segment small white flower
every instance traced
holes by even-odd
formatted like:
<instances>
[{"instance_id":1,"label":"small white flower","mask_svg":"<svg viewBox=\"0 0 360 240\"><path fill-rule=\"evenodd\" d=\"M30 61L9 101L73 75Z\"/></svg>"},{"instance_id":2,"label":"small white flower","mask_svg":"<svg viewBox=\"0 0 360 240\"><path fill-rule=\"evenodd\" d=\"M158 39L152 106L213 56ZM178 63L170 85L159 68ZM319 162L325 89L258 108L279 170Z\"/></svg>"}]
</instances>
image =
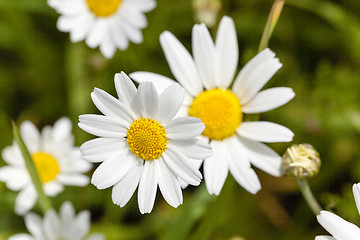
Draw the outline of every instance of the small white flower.
<instances>
[{"instance_id":1,"label":"small white flower","mask_svg":"<svg viewBox=\"0 0 360 240\"><path fill-rule=\"evenodd\" d=\"M172 84L159 96L151 82L142 82L137 89L124 72L115 75L115 83L118 99L113 97L104 91L96 88L91 95L93 101L96 106L105 116L91 114L79 116L79 127L88 132L99 137L83 144L80 148L84 158L92 162L102 162L93 175L91 181L98 189L104 189L113 186L112 197L114 203L122 207L129 201L138 185L138 204L141 213L150 213L153 207L158 184L164 198L171 206L176 207L183 203L183 199L179 179L191 185L199 185L202 177L195 162L208 157L212 154L210 146L195 138L202 133L205 127L200 119L192 117L182 117L173 119L184 99L184 90L177 84Z\"/></svg>"},{"instance_id":2,"label":"small white flower","mask_svg":"<svg viewBox=\"0 0 360 240\"><path fill-rule=\"evenodd\" d=\"M64 117L58 120L53 127L48 126L44 127L41 133L38 130L31 122L27 121L23 122L20 127L21 135L32 157L44 188L44 191L47 196L54 196L63 191L64 185L81 186L86 186L89 182L89 178L83 174L91 168L91 164L83 159L78 147L74 147L74 138L71 133L72 129L72 124L70 120ZM7 187L14 191L20 191L16 199L15 206L15 212L21 215L26 214L34 205L38 196L29 174L25 165L24 159L16 142L14 141L13 145L4 148L2 152L2 157L8 165L0 168L0 181L5 182Z\"/></svg>"},{"instance_id":3,"label":"small white flower","mask_svg":"<svg viewBox=\"0 0 360 240\"><path fill-rule=\"evenodd\" d=\"M234 78L238 62L238 48L237 37L234 23L231 18L224 16L220 23L215 43L213 41L208 30L204 24L197 24L193 26L192 37L193 58L172 33L166 31L160 35L160 42L171 70L176 79L186 90L185 102L180 110L181 114L200 118L206 126L202 136L209 141L215 154L204 162L204 176L207 188L209 193L219 195L229 171L240 185L250 192L255 194L261 187L259 180L255 172L251 167L250 163L272 175L281 176L281 157L273 150L261 142L287 142L292 140L293 134L288 128L271 122L261 121L243 122L243 114L249 114L265 112L285 104L295 96L293 89L282 87L272 88L261 91L260 90L270 79L282 65L273 52L268 49L263 50L245 65L236 78L230 90L230 86ZM129 75L135 80L139 82L152 80L159 93L174 81L166 77L154 73L144 72L136 72Z\"/></svg>"},{"instance_id":4,"label":"small white flower","mask_svg":"<svg viewBox=\"0 0 360 240\"><path fill-rule=\"evenodd\" d=\"M77 240L101 240L105 239L104 235L100 234L92 234L86 238L88 234L90 227L90 213L87 209L82 211L76 216L73 206L70 202L64 202L61 207L59 216L53 209L46 212L43 220L41 217L34 213L30 213L25 216L25 224L30 234L17 234L10 237L9 240Z\"/></svg>"},{"instance_id":5,"label":"small white flower","mask_svg":"<svg viewBox=\"0 0 360 240\"><path fill-rule=\"evenodd\" d=\"M143 39L141 30L147 26L147 21L144 12L148 12L154 9L156 5L156 0L48 0L48 4L57 11L61 15L57 22L57 26L60 31L69 32L71 41L76 42L84 40L89 47L94 48L99 46L102 54L107 58L112 58L115 53L117 48L124 50L128 47L129 41L136 43L141 43Z\"/></svg>"},{"instance_id":6,"label":"small white flower","mask_svg":"<svg viewBox=\"0 0 360 240\"><path fill-rule=\"evenodd\" d=\"M316 236L316 240L360 240L360 228L357 226L328 211L322 211L317 217L318 222L334 237L328 236ZM360 214L360 183L353 185L353 192L357 208Z\"/></svg>"}]
</instances>

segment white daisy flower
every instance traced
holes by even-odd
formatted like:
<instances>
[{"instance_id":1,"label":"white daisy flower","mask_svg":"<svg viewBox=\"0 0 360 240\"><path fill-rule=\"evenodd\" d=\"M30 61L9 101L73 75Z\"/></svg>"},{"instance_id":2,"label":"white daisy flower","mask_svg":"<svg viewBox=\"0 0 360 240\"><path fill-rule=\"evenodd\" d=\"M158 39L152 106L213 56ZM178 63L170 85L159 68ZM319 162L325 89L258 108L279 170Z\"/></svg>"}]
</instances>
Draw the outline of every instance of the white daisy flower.
<instances>
[{"instance_id":1,"label":"white daisy flower","mask_svg":"<svg viewBox=\"0 0 360 240\"><path fill-rule=\"evenodd\" d=\"M314 239L319 240L360 240L360 228L357 226L328 211L322 211L317 217L318 222L333 236L318 236ZM353 192L357 208L360 214L360 183L353 185Z\"/></svg>"},{"instance_id":2,"label":"white daisy flower","mask_svg":"<svg viewBox=\"0 0 360 240\"><path fill-rule=\"evenodd\" d=\"M143 39L141 30L147 26L147 20L144 13L153 10L156 6L156 0L48 0L48 4L57 11L61 15L57 22L57 28L61 31L70 33L70 41L75 42L85 40L86 44L91 48L99 47L102 54L107 58L112 58L115 53L117 48L124 50L128 47L129 41L136 43L141 43Z\"/></svg>"},{"instance_id":3,"label":"white daisy flower","mask_svg":"<svg viewBox=\"0 0 360 240\"><path fill-rule=\"evenodd\" d=\"M25 224L30 234L16 234L10 237L9 240L80 240L101 240L105 239L104 235L100 234L92 234L87 237L90 227L90 213L87 209L82 211L76 216L73 206L70 202L64 202L61 207L59 216L53 209L47 211L43 219L35 213L30 213L25 216Z\"/></svg>"},{"instance_id":4,"label":"white daisy flower","mask_svg":"<svg viewBox=\"0 0 360 240\"><path fill-rule=\"evenodd\" d=\"M38 130L31 122L27 121L23 122L20 127L20 133L31 155L37 170L44 189L45 194L52 197L63 191L64 185L81 186L86 186L89 182L89 178L82 174L89 170L93 165L83 159L78 147L74 147L74 138L71 133L72 129L72 124L70 120L64 117L58 120L53 127L45 126L40 134ZM20 191L16 199L15 206L15 211L17 214L24 215L34 206L38 196L27 169L21 152L15 140L13 145L4 148L2 152L2 157L8 165L0 168L0 181L5 182L7 187L14 191Z\"/></svg>"},{"instance_id":5,"label":"white daisy flower","mask_svg":"<svg viewBox=\"0 0 360 240\"><path fill-rule=\"evenodd\" d=\"M229 171L240 185L252 193L256 193L261 187L258 177L252 168L250 163L274 176L281 176L281 158L277 153L261 142L287 142L292 140L293 134L289 129L274 123L263 121L243 122L243 114L249 114L265 112L285 104L295 96L292 89L283 87L273 88L262 91L260 90L282 65L275 57L274 53L268 49L262 51L246 64L235 79L233 86L230 89L238 63L238 51L236 30L232 19L226 16L221 19L215 43L213 42L209 32L204 24L197 24L193 26L192 37L193 58L172 33L166 31L160 35L160 42L171 70L176 79L186 90L185 100L181 110L182 114L200 118L204 123L206 128L202 135L210 142L214 155L204 162L204 177L209 194L219 195ZM175 81L155 73L143 72L136 72L129 75L138 82L151 80L159 92Z\"/></svg>"},{"instance_id":6,"label":"white daisy flower","mask_svg":"<svg viewBox=\"0 0 360 240\"><path fill-rule=\"evenodd\" d=\"M202 178L194 159L205 159L212 154L210 146L196 138L202 133L205 127L200 119L192 117L186 117L174 118L184 100L184 90L177 84L173 84L166 88L159 97L152 83L148 82L141 83L137 89L124 72L115 75L115 83L118 99L99 89L95 88L91 95L93 101L96 106L105 116L91 114L79 116L79 127L88 132L99 137L83 144L80 148L84 158L92 162L102 162L93 175L91 181L98 189L104 189L113 186L112 193L112 199L114 203L122 207L128 202L138 185L138 204L141 213L150 213L153 207L158 184L164 198L171 206L176 207L182 203L183 199L179 179L191 185L199 185Z\"/></svg>"}]
</instances>

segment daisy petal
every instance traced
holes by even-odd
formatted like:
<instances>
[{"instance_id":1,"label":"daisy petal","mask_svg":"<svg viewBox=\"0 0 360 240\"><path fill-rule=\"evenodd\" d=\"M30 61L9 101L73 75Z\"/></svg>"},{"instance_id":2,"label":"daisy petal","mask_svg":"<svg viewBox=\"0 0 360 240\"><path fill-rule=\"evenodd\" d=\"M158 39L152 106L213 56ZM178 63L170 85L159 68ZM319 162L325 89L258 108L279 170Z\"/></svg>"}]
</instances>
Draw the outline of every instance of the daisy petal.
<instances>
[{"instance_id":1,"label":"daisy petal","mask_svg":"<svg viewBox=\"0 0 360 240\"><path fill-rule=\"evenodd\" d=\"M110 187L118 182L128 173L135 162L135 155L127 151L123 151L125 152L120 152L115 154L111 157L103 162L99 166L94 172L92 176L91 183L99 189L104 189Z\"/></svg>"},{"instance_id":2,"label":"daisy petal","mask_svg":"<svg viewBox=\"0 0 360 240\"><path fill-rule=\"evenodd\" d=\"M189 53L182 44L178 41L174 35L169 32L165 31L160 36L160 42L171 71L175 77L188 92L193 96L197 96L202 90L200 79L194 61Z\"/></svg>"},{"instance_id":3,"label":"daisy petal","mask_svg":"<svg viewBox=\"0 0 360 240\"><path fill-rule=\"evenodd\" d=\"M229 168L229 154L226 145L226 141L220 141L212 140L210 144L213 150L213 156L209 157L208 159L204 160L204 167L203 165L204 173L204 177L207 189L210 194L219 195L222 188L227 177Z\"/></svg>"},{"instance_id":4,"label":"daisy petal","mask_svg":"<svg viewBox=\"0 0 360 240\"><path fill-rule=\"evenodd\" d=\"M171 145L179 151L189 158L203 160L213 155L212 150L212 149L210 145L208 143L198 139L180 140L173 140L169 139L167 144Z\"/></svg>"},{"instance_id":5,"label":"daisy petal","mask_svg":"<svg viewBox=\"0 0 360 240\"><path fill-rule=\"evenodd\" d=\"M29 185L24 189L20 191L15 201L15 212L19 215L24 215L34 206L38 196L37 197L37 193L33 185Z\"/></svg>"},{"instance_id":6,"label":"daisy petal","mask_svg":"<svg viewBox=\"0 0 360 240\"><path fill-rule=\"evenodd\" d=\"M330 212L326 211L321 211L320 215L316 216L318 221L328 232L332 234L335 239L354 240L356 240L360 238L360 228L355 225L351 223L346 221L340 217Z\"/></svg>"},{"instance_id":7,"label":"daisy petal","mask_svg":"<svg viewBox=\"0 0 360 240\"><path fill-rule=\"evenodd\" d=\"M194 138L198 136L204 131L205 127L205 126L200 119L192 117L180 117L174 119L164 126L165 128L166 134L169 139L178 140L185 140Z\"/></svg>"},{"instance_id":8,"label":"daisy petal","mask_svg":"<svg viewBox=\"0 0 360 240\"><path fill-rule=\"evenodd\" d=\"M120 100L129 104L130 104L135 97L137 92L136 88L134 84L127 75L123 72L119 73L116 73L114 77L115 86L117 94Z\"/></svg>"},{"instance_id":9,"label":"daisy petal","mask_svg":"<svg viewBox=\"0 0 360 240\"><path fill-rule=\"evenodd\" d=\"M90 229L90 212L86 210L83 210L77 215L74 222L73 223L73 228L72 239L84 239L85 235L86 236Z\"/></svg>"},{"instance_id":10,"label":"daisy petal","mask_svg":"<svg viewBox=\"0 0 360 240\"><path fill-rule=\"evenodd\" d=\"M45 240L45 236L43 235L42 226L42 219L37 214L33 213L29 213L24 217L25 221L25 224L27 229L35 239L43 239Z\"/></svg>"},{"instance_id":11,"label":"daisy petal","mask_svg":"<svg viewBox=\"0 0 360 240\"><path fill-rule=\"evenodd\" d=\"M273 150L269 147L262 143L257 142L245 139L246 138L238 137L241 143L244 147L244 150L251 163L252 164L258 168L266 172L271 175L276 176L278 177L282 175L281 164L281 156L280 156Z\"/></svg>"},{"instance_id":12,"label":"daisy petal","mask_svg":"<svg viewBox=\"0 0 360 240\"><path fill-rule=\"evenodd\" d=\"M138 191L138 203L139 209L142 214L151 212L154 204L156 194L157 186L157 177L155 169L155 165L154 161L145 161L145 163L143 167L142 175L140 181Z\"/></svg>"},{"instance_id":13,"label":"daisy petal","mask_svg":"<svg viewBox=\"0 0 360 240\"><path fill-rule=\"evenodd\" d=\"M217 79L217 86L221 88L228 88L230 84L233 79L237 68L239 51L238 50L238 43L236 31L235 26L233 21L230 17L224 16L221 20L219 26L216 38L216 53L217 57L215 58L217 62L216 64L219 68Z\"/></svg>"},{"instance_id":14,"label":"daisy petal","mask_svg":"<svg viewBox=\"0 0 360 240\"><path fill-rule=\"evenodd\" d=\"M93 234L92 234L86 239L89 240L105 240L105 236L103 234L95 233Z\"/></svg>"},{"instance_id":15,"label":"daisy petal","mask_svg":"<svg viewBox=\"0 0 360 240\"><path fill-rule=\"evenodd\" d=\"M274 58L275 54L269 49L265 49L259 53L243 67L239 74L236 78L232 90L237 96L240 100L241 105L246 105L256 94L270 79L282 66L278 59Z\"/></svg>"},{"instance_id":16,"label":"daisy petal","mask_svg":"<svg viewBox=\"0 0 360 240\"><path fill-rule=\"evenodd\" d=\"M43 228L44 234L46 237L46 239L53 240L55 240L61 237L61 233L62 229L58 228L60 227L60 220L57 214L54 209L51 209L46 212L46 213L43 220Z\"/></svg>"},{"instance_id":17,"label":"daisy petal","mask_svg":"<svg viewBox=\"0 0 360 240\"><path fill-rule=\"evenodd\" d=\"M245 189L249 192L253 194L257 193L261 189L261 185L259 180L255 172L251 167L250 163L241 144L236 136L234 136L229 138L226 142L227 142L228 152L230 153L229 164L229 168L231 173L237 182Z\"/></svg>"},{"instance_id":18,"label":"daisy petal","mask_svg":"<svg viewBox=\"0 0 360 240\"><path fill-rule=\"evenodd\" d=\"M169 170L165 163L163 159L159 159L155 161L154 160L155 167L156 173L157 171L158 182L159 188L164 198L171 206L175 207L175 208L181 204L182 204L183 200L181 188L178 178Z\"/></svg>"},{"instance_id":19,"label":"daisy petal","mask_svg":"<svg viewBox=\"0 0 360 240\"><path fill-rule=\"evenodd\" d=\"M113 42L109 33L109 31L107 31L104 37L102 42L100 44L99 49L102 54L105 58L109 59L113 57L116 51L116 47L114 42Z\"/></svg>"},{"instance_id":20,"label":"daisy petal","mask_svg":"<svg viewBox=\"0 0 360 240\"><path fill-rule=\"evenodd\" d=\"M128 201L129 201L136 189L139 183L139 182L142 172L144 162L145 161L141 159L137 159L136 158L135 163L126 175L116 184L114 186L112 190L112 198L113 202L121 207L125 206Z\"/></svg>"},{"instance_id":21,"label":"daisy petal","mask_svg":"<svg viewBox=\"0 0 360 240\"><path fill-rule=\"evenodd\" d=\"M194 59L197 68L202 81L206 89L211 89L216 87L217 85L215 81L216 75L216 65L215 60L216 56L215 47L210 34L204 23L200 24L195 24L192 30L192 44Z\"/></svg>"},{"instance_id":22,"label":"daisy petal","mask_svg":"<svg viewBox=\"0 0 360 240\"><path fill-rule=\"evenodd\" d=\"M5 182L7 187L8 188L14 191L18 191L20 190L32 180L29 177L28 172L24 169L11 166L5 166L1 168L0 169L0 181Z\"/></svg>"},{"instance_id":23,"label":"daisy petal","mask_svg":"<svg viewBox=\"0 0 360 240\"><path fill-rule=\"evenodd\" d=\"M40 146L39 147L40 141L39 143L40 135L40 134L38 130L35 126L34 124L29 121L24 121L20 126L20 130L21 136L29 151L30 152L36 152L38 151Z\"/></svg>"},{"instance_id":24,"label":"daisy petal","mask_svg":"<svg viewBox=\"0 0 360 240\"><path fill-rule=\"evenodd\" d=\"M47 196L53 197L55 196L64 190L64 186L57 181L52 181L45 184L44 185L44 191Z\"/></svg>"},{"instance_id":25,"label":"daisy petal","mask_svg":"<svg viewBox=\"0 0 360 240\"><path fill-rule=\"evenodd\" d=\"M78 126L85 131L96 136L102 137L119 138L126 136L127 131L127 127L120 122L118 120L108 116L97 115L93 114L86 114L84 115L80 115L79 117L79 121Z\"/></svg>"},{"instance_id":26,"label":"daisy petal","mask_svg":"<svg viewBox=\"0 0 360 240\"><path fill-rule=\"evenodd\" d=\"M16 234L8 238L8 240L36 240L33 237L28 234Z\"/></svg>"},{"instance_id":27,"label":"daisy petal","mask_svg":"<svg viewBox=\"0 0 360 240\"><path fill-rule=\"evenodd\" d=\"M60 182L65 185L72 186L87 186L89 183L89 177L81 174L76 174L72 173L70 174L62 173L64 174L59 174L57 177Z\"/></svg>"},{"instance_id":28,"label":"daisy petal","mask_svg":"<svg viewBox=\"0 0 360 240\"><path fill-rule=\"evenodd\" d=\"M93 92L91 93L91 97L94 103L99 110L105 115L113 117L117 119L123 123L124 125L128 125L135 119L134 114L131 110L127 105L120 102L120 101L101 89L95 88Z\"/></svg>"},{"instance_id":29,"label":"daisy petal","mask_svg":"<svg viewBox=\"0 0 360 240\"><path fill-rule=\"evenodd\" d=\"M192 160L188 159L186 156L172 148L170 145L163 154L163 158L166 164L171 170L174 174L186 182L190 184L195 186L199 185L202 177L200 172Z\"/></svg>"},{"instance_id":30,"label":"daisy petal","mask_svg":"<svg viewBox=\"0 0 360 240\"><path fill-rule=\"evenodd\" d=\"M314 239L317 240L336 240L336 239L330 236L318 236Z\"/></svg>"},{"instance_id":31,"label":"daisy petal","mask_svg":"<svg viewBox=\"0 0 360 240\"><path fill-rule=\"evenodd\" d=\"M139 85L137 94L132 103L133 108L137 110L134 111L142 117L147 118L151 118L157 115L158 111L158 96L153 84L150 82L143 82Z\"/></svg>"},{"instance_id":32,"label":"daisy petal","mask_svg":"<svg viewBox=\"0 0 360 240\"><path fill-rule=\"evenodd\" d=\"M142 71L138 71L138 72L131 73L130 76L132 79L138 83L149 81L153 83L155 88L156 89L158 94L160 94L171 85L177 82L167 77L155 73Z\"/></svg>"},{"instance_id":33,"label":"daisy petal","mask_svg":"<svg viewBox=\"0 0 360 240\"><path fill-rule=\"evenodd\" d=\"M83 158L91 162L102 162L109 158L110 157L116 152L125 150L127 147L125 140L117 138L97 138L88 141L83 144L80 148Z\"/></svg>"},{"instance_id":34,"label":"daisy petal","mask_svg":"<svg viewBox=\"0 0 360 240\"><path fill-rule=\"evenodd\" d=\"M158 120L163 124L165 124L174 118L174 117L177 113L182 105L185 93L184 89L179 85L177 84L173 84L167 88L159 97L159 111L157 117Z\"/></svg>"},{"instance_id":35,"label":"daisy petal","mask_svg":"<svg viewBox=\"0 0 360 240\"><path fill-rule=\"evenodd\" d=\"M182 189L183 189L187 188L189 184L181 179L182 178L178 178L180 184ZM194 160L193 162L197 169L201 169L200 168L203 162L203 160Z\"/></svg>"},{"instance_id":36,"label":"daisy petal","mask_svg":"<svg viewBox=\"0 0 360 240\"><path fill-rule=\"evenodd\" d=\"M91 48L94 48L98 46L102 41L105 35L105 33L107 29L107 22L106 20L101 18L97 18L94 22L92 27L86 39L85 40L86 44Z\"/></svg>"},{"instance_id":37,"label":"daisy petal","mask_svg":"<svg viewBox=\"0 0 360 240\"><path fill-rule=\"evenodd\" d=\"M294 135L292 131L285 127L281 125L275 123L262 121L256 121L252 122L243 122L236 131L239 135L250 140L262 142L288 142L292 141Z\"/></svg>"},{"instance_id":38,"label":"daisy petal","mask_svg":"<svg viewBox=\"0 0 360 240\"><path fill-rule=\"evenodd\" d=\"M353 187L353 194L355 199L356 205L359 213L360 215L360 183L356 184L354 184Z\"/></svg>"},{"instance_id":39,"label":"daisy petal","mask_svg":"<svg viewBox=\"0 0 360 240\"><path fill-rule=\"evenodd\" d=\"M260 92L250 101L245 105L242 108L242 112L249 114L256 113L260 113L268 111L274 109L283 105L289 102L295 95L295 94L291 88L282 87L279 87L275 88L271 88Z\"/></svg>"}]
</instances>

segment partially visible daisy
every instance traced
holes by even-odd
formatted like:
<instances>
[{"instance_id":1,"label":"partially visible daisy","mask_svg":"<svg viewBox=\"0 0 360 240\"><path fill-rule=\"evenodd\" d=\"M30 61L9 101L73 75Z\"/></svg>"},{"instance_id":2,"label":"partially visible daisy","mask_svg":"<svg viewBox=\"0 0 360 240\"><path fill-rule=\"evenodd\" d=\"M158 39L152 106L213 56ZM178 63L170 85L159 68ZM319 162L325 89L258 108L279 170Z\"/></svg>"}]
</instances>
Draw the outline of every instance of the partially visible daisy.
<instances>
[{"instance_id":1,"label":"partially visible daisy","mask_svg":"<svg viewBox=\"0 0 360 240\"><path fill-rule=\"evenodd\" d=\"M230 88L236 72L238 61L238 54L237 37L234 24L231 18L224 16L220 23L215 44L213 41L208 30L204 24L197 24L193 26L192 37L193 58L172 33L166 31L160 35L160 42L171 70L176 79L186 90L185 100L181 110L182 114L200 118L204 123L206 128L201 136L211 143L214 155L204 162L204 178L209 193L219 195L229 171L238 183L248 191L255 194L261 187L259 180L255 172L251 167L250 163L272 175L281 176L281 157L273 150L261 142L287 142L292 140L294 134L288 128L271 122L261 121L243 122L243 115L264 112L271 110L285 104L295 96L293 89L282 87L272 88L261 91L260 90L270 79L282 65L271 50L265 49L246 64L235 79L233 86ZM154 73L144 72L136 72L129 75L138 82L151 80L160 93L174 81L166 77Z\"/></svg>"},{"instance_id":2,"label":"partially visible daisy","mask_svg":"<svg viewBox=\"0 0 360 240\"><path fill-rule=\"evenodd\" d=\"M59 216L53 209L46 212L43 220L41 217L34 213L30 213L25 216L25 224L30 234L16 234L10 237L9 240L86 240L101 240L105 239L104 234L92 234L87 237L90 227L90 213L87 209L82 211L76 216L73 206L70 202L64 202L61 207Z\"/></svg>"},{"instance_id":3,"label":"partially visible daisy","mask_svg":"<svg viewBox=\"0 0 360 240\"><path fill-rule=\"evenodd\" d=\"M318 222L333 236L316 236L316 240L360 240L360 228L357 226L328 211L322 211L317 217ZM356 205L360 214L360 183L353 185L353 192L355 200Z\"/></svg>"},{"instance_id":4,"label":"partially visible daisy","mask_svg":"<svg viewBox=\"0 0 360 240\"><path fill-rule=\"evenodd\" d=\"M141 43L143 39L141 30L147 26L147 21L144 13L153 10L156 6L156 0L48 0L48 4L57 11L61 15L57 22L57 26L60 31L69 32L71 41L76 42L84 40L89 47L94 48L99 46L101 53L107 58L112 58L115 53L117 48L124 50L128 47L129 41L136 43Z\"/></svg>"},{"instance_id":5,"label":"partially visible daisy","mask_svg":"<svg viewBox=\"0 0 360 240\"><path fill-rule=\"evenodd\" d=\"M152 83L148 82L141 83L137 89L124 72L115 75L115 85L118 97L117 99L100 89L95 88L91 95L93 101L96 106L104 115L87 114L79 117L79 127L88 132L99 137L83 144L80 148L84 158L92 162L102 162L93 175L91 181L98 189L104 189L113 186L112 193L112 199L114 203L122 207L129 201L138 185L138 204L141 213L150 213L153 207L158 185L164 198L171 206L176 207L183 203L183 198L180 183L180 179L188 184L199 185L202 177L195 162L208 157L212 154L210 146L196 138L202 133L205 127L200 119L192 117L184 117L174 118L184 100L184 90L177 84L173 84L166 88L159 97Z\"/></svg>"},{"instance_id":6,"label":"partially visible daisy","mask_svg":"<svg viewBox=\"0 0 360 240\"><path fill-rule=\"evenodd\" d=\"M79 186L86 186L89 182L89 178L82 174L89 170L92 165L83 159L78 147L74 147L74 138L72 134L72 124L70 120L64 117L58 120L53 127L48 126L44 127L41 133L38 130L31 122L27 121L23 122L20 127L21 135L33 159L41 181L43 183L44 191L47 196L54 196L63 191L64 185ZM24 159L16 142L12 143L14 144L3 149L2 154L3 159L9 165L0 168L0 181L5 182L7 187L14 191L20 191L16 199L15 206L15 211L17 214L24 215L34 206L38 196L29 174L25 165Z\"/></svg>"}]
</instances>

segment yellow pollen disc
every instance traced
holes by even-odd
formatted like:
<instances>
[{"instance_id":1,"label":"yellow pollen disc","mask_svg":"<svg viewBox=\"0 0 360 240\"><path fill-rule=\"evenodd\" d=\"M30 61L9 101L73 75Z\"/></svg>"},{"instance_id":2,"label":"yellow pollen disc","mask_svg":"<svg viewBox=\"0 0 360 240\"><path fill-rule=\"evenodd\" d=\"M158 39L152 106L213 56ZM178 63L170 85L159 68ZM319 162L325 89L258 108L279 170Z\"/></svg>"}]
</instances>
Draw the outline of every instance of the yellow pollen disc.
<instances>
[{"instance_id":1,"label":"yellow pollen disc","mask_svg":"<svg viewBox=\"0 0 360 240\"><path fill-rule=\"evenodd\" d=\"M202 134L214 140L222 140L235 134L236 130L242 121L242 117L241 106L239 100L230 90L214 89L212 90L207 90L199 94L193 101L189 109L189 115L195 117L200 118L205 125L205 129Z\"/></svg>"},{"instance_id":2,"label":"yellow pollen disc","mask_svg":"<svg viewBox=\"0 0 360 240\"><path fill-rule=\"evenodd\" d=\"M165 150L167 142L165 130L164 130L163 126L156 121L151 119L144 118L140 118L135 120L130 127L127 133L127 141L129 145L130 150L136 154L140 158L147 160L151 160L159 158Z\"/></svg>"},{"instance_id":3,"label":"yellow pollen disc","mask_svg":"<svg viewBox=\"0 0 360 240\"><path fill-rule=\"evenodd\" d=\"M43 152L39 152L31 155L34 162L42 183L46 183L51 181L55 179L58 174L59 174L60 170L59 166L55 158L48 154Z\"/></svg>"},{"instance_id":4,"label":"yellow pollen disc","mask_svg":"<svg viewBox=\"0 0 360 240\"><path fill-rule=\"evenodd\" d=\"M86 0L88 6L91 12L93 12L96 16L101 17L106 17L111 15L115 13L120 5L121 4L121 0Z\"/></svg>"}]
</instances>

